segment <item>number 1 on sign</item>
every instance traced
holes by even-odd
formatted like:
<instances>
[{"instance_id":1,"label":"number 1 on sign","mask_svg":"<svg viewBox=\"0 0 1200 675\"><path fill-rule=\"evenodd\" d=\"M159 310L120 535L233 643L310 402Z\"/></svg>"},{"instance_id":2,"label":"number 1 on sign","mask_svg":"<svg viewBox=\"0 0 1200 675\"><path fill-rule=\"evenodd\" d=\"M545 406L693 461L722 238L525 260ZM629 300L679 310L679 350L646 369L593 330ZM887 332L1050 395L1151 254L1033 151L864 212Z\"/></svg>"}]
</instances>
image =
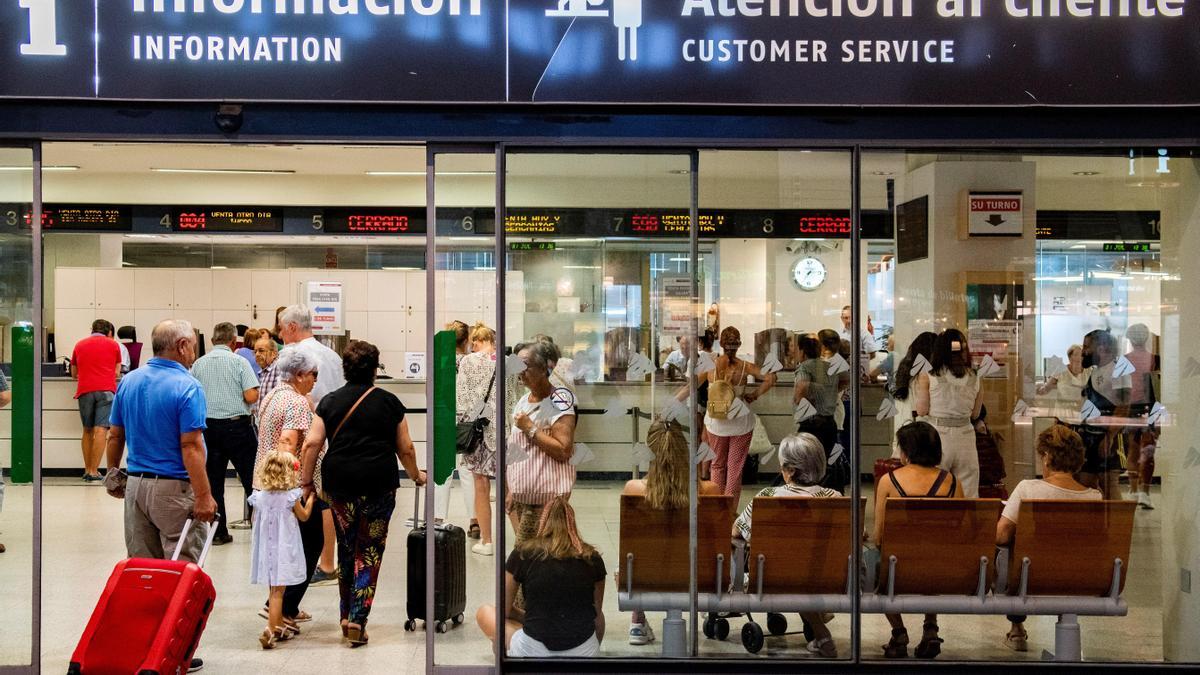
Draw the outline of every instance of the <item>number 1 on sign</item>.
<instances>
[{"instance_id":1,"label":"number 1 on sign","mask_svg":"<svg viewBox=\"0 0 1200 675\"><path fill-rule=\"evenodd\" d=\"M29 10L30 43L20 45L20 53L24 55L47 56L64 56L68 53L66 45L58 44L56 26L56 0L19 0L19 7Z\"/></svg>"}]
</instances>

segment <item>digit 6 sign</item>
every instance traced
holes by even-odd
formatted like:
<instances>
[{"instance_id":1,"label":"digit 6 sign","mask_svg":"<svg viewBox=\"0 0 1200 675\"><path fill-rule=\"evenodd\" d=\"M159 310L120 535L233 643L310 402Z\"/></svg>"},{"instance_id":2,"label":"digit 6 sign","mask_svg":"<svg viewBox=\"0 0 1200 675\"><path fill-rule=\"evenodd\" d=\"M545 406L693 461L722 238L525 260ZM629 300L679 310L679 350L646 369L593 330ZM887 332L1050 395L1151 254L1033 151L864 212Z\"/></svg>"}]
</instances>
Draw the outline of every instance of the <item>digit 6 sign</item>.
<instances>
[{"instance_id":1,"label":"digit 6 sign","mask_svg":"<svg viewBox=\"0 0 1200 675\"><path fill-rule=\"evenodd\" d=\"M58 44L56 26L56 0L19 0L19 7L29 10L30 39L28 43L19 45L21 55L42 56L64 56L68 53L66 45Z\"/></svg>"}]
</instances>

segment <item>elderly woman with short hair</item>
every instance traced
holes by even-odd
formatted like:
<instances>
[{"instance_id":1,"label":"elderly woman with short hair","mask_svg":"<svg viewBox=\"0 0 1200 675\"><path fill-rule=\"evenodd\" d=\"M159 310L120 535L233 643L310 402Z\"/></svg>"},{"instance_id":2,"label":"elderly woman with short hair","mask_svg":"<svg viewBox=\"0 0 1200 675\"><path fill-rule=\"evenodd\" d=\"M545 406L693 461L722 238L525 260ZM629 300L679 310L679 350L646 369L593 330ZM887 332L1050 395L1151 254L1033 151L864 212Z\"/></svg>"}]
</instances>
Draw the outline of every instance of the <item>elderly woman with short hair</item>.
<instances>
[{"instance_id":1,"label":"elderly woman with short hair","mask_svg":"<svg viewBox=\"0 0 1200 675\"><path fill-rule=\"evenodd\" d=\"M374 386L379 366L379 349L366 341L351 341L341 356L346 385L326 395L318 404L311 431L306 440L301 484L306 496L316 490L325 493L334 517L338 552L341 627L352 648L367 644L366 624L373 602L400 479L400 463L419 487L426 483L426 473L419 470L403 403L392 393ZM329 445L318 471L317 460L327 438Z\"/></svg>"},{"instance_id":2,"label":"elderly woman with short hair","mask_svg":"<svg viewBox=\"0 0 1200 675\"><path fill-rule=\"evenodd\" d=\"M755 497L781 497L826 498L843 496L838 491L819 485L825 476L826 458L824 449L820 441L812 434L800 432L781 439L778 451L778 456L783 485L764 488ZM801 613L801 617L812 630L813 640L807 644L808 651L826 658L837 658L837 651L833 639L819 612ZM732 533L733 537L751 541L753 501L750 501L734 523Z\"/></svg>"},{"instance_id":3,"label":"elderly woman with short hair","mask_svg":"<svg viewBox=\"0 0 1200 675\"><path fill-rule=\"evenodd\" d=\"M557 391L550 378L559 359L558 349L552 342L540 340L518 345L513 352L526 364L518 377L529 391L514 404L509 446L519 446L526 458L513 464L508 473L508 492L506 506L516 532L516 544L535 535L542 506L560 495L569 498L576 478L575 467L569 463L574 451L574 436L577 420L573 394L562 388Z\"/></svg>"},{"instance_id":4,"label":"elderly woman with short hair","mask_svg":"<svg viewBox=\"0 0 1200 675\"><path fill-rule=\"evenodd\" d=\"M312 425L313 414L308 398L318 376L317 362L308 353L297 350L287 350L278 355L272 366L281 383L259 401L258 424L258 445L255 463L253 486L257 491L265 488L259 475L269 453L276 450L290 453L303 459L301 452L305 445L305 438ZM307 579L303 583L287 587L284 593L283 606L284 627L292 632L298 632L297 623L311 620L311 615L300 610L300 604L307 591L308 583ZM313 518L299 524L306 567L310 571L315 567L322 548L323 536L320 518Z\"/></svg>"}]
</instances>

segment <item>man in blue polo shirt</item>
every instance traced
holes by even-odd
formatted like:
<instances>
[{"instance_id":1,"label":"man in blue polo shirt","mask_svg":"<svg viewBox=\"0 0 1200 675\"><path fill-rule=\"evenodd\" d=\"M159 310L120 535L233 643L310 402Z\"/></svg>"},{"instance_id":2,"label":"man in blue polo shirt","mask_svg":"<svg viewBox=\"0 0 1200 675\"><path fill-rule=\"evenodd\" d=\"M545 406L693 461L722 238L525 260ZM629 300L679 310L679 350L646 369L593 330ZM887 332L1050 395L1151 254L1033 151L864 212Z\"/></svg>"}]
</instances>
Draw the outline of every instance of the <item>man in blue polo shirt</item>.
<instances>
[{"instance_id":1,"label":"man in blue polo shirt","mask_svg":"<svg viewBox=\"0 0 1200 675\"><path fill-rule=\"evenodd\" d=\"M112 405L106 451L109 470L104 482L109 495L124 499L124 528L128 557L166 558L172 554L186 521L190 516L201 522L213 522L217 509L206 473L206 454L203 439L207 408L204 391L188 370L196 360L196 334L189 321L167 320L156 325L152 333L153 359L122 379ZM204 535L201 528L193 526L180 552L181 559L196 562L202 550ZM121 485L119 467L128 444L128 482ZM203 660L193 657L188 673L202 669Z\"/></svg>"},{"instance_id":2,"label":"man in blue polo shirt","mask_svg":"<svg viewBox=\"0 0 1200 675\"><path fill-rule=\"evenodd\" d=\"M216 509L205 467L206 454L203 439L207 407L204 391L188 370L196 359L196 337L190 323L180 320L167 320L156 325L152 335L153 359L123 379L113 402L107 445L108 469L115 475L128 444L128 482L124 489L106 482L111 495L125 499L125 538L129 557L164 558L171 555L189 513L202 522L212 522ZM205 539L201 528L193 528L182 550L180 558L196 561Z\"/></svg>"}]
</instances>

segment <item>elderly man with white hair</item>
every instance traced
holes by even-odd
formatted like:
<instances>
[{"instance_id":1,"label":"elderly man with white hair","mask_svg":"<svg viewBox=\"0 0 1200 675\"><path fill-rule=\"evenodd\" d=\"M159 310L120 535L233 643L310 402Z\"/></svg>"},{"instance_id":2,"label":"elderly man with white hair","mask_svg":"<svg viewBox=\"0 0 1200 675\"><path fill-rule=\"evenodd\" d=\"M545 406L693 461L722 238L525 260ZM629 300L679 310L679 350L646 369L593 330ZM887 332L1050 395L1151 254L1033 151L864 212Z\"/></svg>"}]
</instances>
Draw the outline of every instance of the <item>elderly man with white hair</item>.
<instances>
[{"instance_id":1,"label":"elderly man with white hair","mask_svg":"<svg viewBox=\"0 0 1200 675\"><path fill-rule=\"evenodd\" d=\"M194 330L188 321L166 320L155 326L152 335L153 356L143 368L138 368L123 378L113 401L106 447L108 470L105 485L110 495L124 500L124 529L128 556L132 558L167 558L174 549L187 519L193 515L197 521L212 522L217 510L206 472L206 454L202 434L206 426L207 403L202 386L188 371L196 359L197 344ZM182 560L197 561L204 539L201 528L192 528L181 550ZM119 468L128 445L127 484L123 484ZM204 664L195 658L188 672L197 670Z\"/></svg>"}]
</instances>

